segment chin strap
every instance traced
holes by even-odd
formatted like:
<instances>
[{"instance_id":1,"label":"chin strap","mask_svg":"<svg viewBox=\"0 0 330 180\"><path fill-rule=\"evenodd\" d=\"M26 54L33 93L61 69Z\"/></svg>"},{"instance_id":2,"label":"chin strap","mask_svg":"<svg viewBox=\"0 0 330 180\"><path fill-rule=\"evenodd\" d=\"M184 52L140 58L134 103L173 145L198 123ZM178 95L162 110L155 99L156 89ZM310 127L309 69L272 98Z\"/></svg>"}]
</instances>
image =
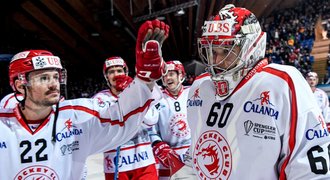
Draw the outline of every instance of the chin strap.
<instances>
[{"instance_id":1,"label":"chin strap","mask_svg":"<svg viewBox=\"0 0 330 180\"><path fill-rule=\"evenodd\" d=\"M56 127L59 111L59 101L56 105L55 113L54 118L53 124L52 135L52 142L55 143L56 141Z\"/></svg>"},{"instance_id":2,"label":"chin strap","mask_svg":"<svg viewBox=\"0 0 330 180\"><path fill-rule=\"evenodd\" d=\"M22 94L18 91L15 91L14 94L15 99L18 101L23 111L25 108L25 104L26 96L27 92L26 94L26 88L24 85L24 94L23 99L19 99L17 96L18 94Z\"/></svg>"}]
</instances>

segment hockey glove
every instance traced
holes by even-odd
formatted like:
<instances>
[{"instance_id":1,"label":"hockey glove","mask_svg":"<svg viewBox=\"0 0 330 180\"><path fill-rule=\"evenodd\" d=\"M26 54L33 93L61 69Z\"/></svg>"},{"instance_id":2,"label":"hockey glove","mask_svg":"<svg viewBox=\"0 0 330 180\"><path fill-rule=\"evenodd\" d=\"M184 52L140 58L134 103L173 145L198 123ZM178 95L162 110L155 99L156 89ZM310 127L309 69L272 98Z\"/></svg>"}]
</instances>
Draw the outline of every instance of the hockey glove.
<instances>
[{"instance_id":1,"label":"hockey glove","mask_svg":"<svg viewBox=\"0 0 330 180\"><path fill-rule=\"evenodd\" d=\"M179 156L175 156L175 154L169 153L169 158L168 156L169 161L170 171L171 176L177 172L185 165L178 157Z\"/></svg>"},{"instance_id":2,"label":"hockey glove","mask_svg":"<svg viewBox=\"0 0 330 180\"><path fill-rule=\"evenodd\" d=\"M123 91L133 80L132 78L126 75L118 75L114 77L115 83L116 81L115 88L118 91Z\"/></svg>"},{"instance_id":3,"label":"hockey glove","mask_svg":"<svg viewBox=\"0 0 330 180\"><path fill-rule=\"evenodd\" d=\"M162 22L158 20L154 20L152 21L146 21L139 29L136 46L136 66L135 66L137 77L144 81L149 82L160 79L166 72L166 65L162 57L161 48L162 44L168 36L169 26Z\"/></svg>"},{"instance_id":4,"label":"hockey glove","mask_svg":"<svg viewBox=\"0 0 330 180\"><path fill-rule=\"evenodd\" d=\"M170 163L171 159L175 158L176 159L180 161L179 156L168 144L162 141L157 143L153 146L153 150L154 154L162 165L167 168L170 168Z\"/></svg>"}]
</instances>

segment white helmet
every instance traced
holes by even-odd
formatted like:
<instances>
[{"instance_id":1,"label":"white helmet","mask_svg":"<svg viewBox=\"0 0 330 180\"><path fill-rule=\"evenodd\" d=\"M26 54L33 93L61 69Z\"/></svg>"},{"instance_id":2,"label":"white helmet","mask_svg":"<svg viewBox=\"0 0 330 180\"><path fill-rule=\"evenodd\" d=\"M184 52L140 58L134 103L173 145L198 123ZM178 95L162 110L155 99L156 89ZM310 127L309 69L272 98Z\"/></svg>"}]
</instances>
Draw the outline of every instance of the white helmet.
<instances>
[{"instance_id":1,"label":"white helmet","mask_svg":"<svg viewBox=\"0 0 330 180\"><path fill-rule=\"evenodd\" d=\"M118 56L112 56L114 57L110 57L106 59L103 65L103 74L108 86L111 87L111 83L109 82L106 73L107 75L107 71L110 67L119 66L123 67L124 71L125 71L125 75L128 75L128 68L126 63L124 59Z\"/></svg>"},{"instance_id":2,"label":"white helmet","mask_svg":"<svg viewBox=\"0 0 330 180\"><path fill-rule=\"evenodd\" d=\"M215 83L220 82L222 90L217 89L217 94L222 98L228 97L240 81L246 74L248 70L252 68L257 62L265 56L266 44L266 33L263 32L255 15L245 8L236 7L231 4L229 4L220 10L218 14L212 17L209 21L205 21L204 25L202 28L203 32L202 37L198 39L198 48L199 54L203 62L207 67L209 72L211 73L212 79ZM213 52L214 48L222 49L226 54L222 60L216 63L214 61ZM235 60L230 65L225 68L220 68L219 65L225 62L229 56L234 56ZM239 53L234 51L235 47L239 49Z\"/></svg>"}]
</instances>

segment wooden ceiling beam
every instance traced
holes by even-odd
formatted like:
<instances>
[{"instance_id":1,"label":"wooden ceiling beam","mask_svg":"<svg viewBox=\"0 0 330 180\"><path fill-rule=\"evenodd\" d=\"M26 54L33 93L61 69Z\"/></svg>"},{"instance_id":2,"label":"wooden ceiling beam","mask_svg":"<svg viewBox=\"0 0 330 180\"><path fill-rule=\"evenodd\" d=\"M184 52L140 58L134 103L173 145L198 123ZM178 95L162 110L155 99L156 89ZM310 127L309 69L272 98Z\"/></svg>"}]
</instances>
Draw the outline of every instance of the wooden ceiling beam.
<instances>
[{"instance_id":1,"label":"wooden ceiling beam","mask_svg":"<svg viewBox=\"0 0 330 180\"><path fill-rule=\"evenodd\" d=\"M169 53L173 58L173 56L177 57L181 56L179 54L180 52L174 50L178 49L177 41L176 40L176 36L174 32L174 26L173 26L171 18L169 14L166 14L166 19L167 23L170 27L169 38L167 40L168 42L166 43L168 48L171 51L166 53ZM163 6L163 7L167 7L167 4L166 0L162 0L161 2ZM174 53L177 52L178 54Z\"/></svg>"},{"instance_id":2,"label":"wooden ceiling beam","mask_svg":"<svg viewBox=\"0 0 330 180\"><path fill-rule=\"evenodd\" d=\"M277 8L279 7L279 4L283 1L279 0L269 0L268 3L268 5L267 3L265 8L264 8L262 13L260 14L265 17L269 16L271 12L272 12Z\"/></svg>"},{"instance_id":3,"label":"wooden ceiling beam","mask_svg":"<svg viewBox=\"0 0 330 180\"><path fill-rule=\"evenodd\" d=\"M210 5L208 14L205 20L207 20L212 14L214 10L215 4L216 1L211 1L211 4Z\"/></svg>"},{"instance_id":4,"label":"wooden ceiling beam","mask_svg":"<svg viewBox=\"0 0 330 180\"><path fill-rule=\"evenodd\" d=\"M31 15L42 24L47 28L54 34L56 35L69 46L73 48L75 48L77 44L76 40L74 38L61 28L49 17L33 4L32 3L31 1L25 1L25 2L21 4L22 8L28 13Z\"/></svg>"},{"instance_id":5,"label":"wooden ceiling beam","mask_svg":"<svg viewBox=\"0 0 330 180\"><path fill-rule=\"evenodd\" d=\"M194 7L190 7L188 11L188 25L189 29L188 34L189 32L188 43L188 55L191 55L193 51L192 50L193 43L197 43L196 42L192 42L193 40L193 35L194 31L193 24L194 17L192 16L194 16L193 11Z\"/></svg>"},{"instance_id":6,"label":"wooden ceiling beam","mask_svg":"<svg viewBox=\"0 0 330 180\"><path fill-rule=\"evenodd\" d=\"M92 32L89 32L79 23L66 11L55 1L45 0L41 0L42 3L52 12L57 15L58 19L59 18L69 27L80 37L86 42L94 48L98 50L98 52L102 52L104 55L104 49L101 45L90 38L91 37L90 33Z\"/></svg>"},{"instance_id":7,"label":"wooden ceiling beam","mask_svg":"<svg viewBox=\"0 0 330 180\"><path fill-rule=\"evenodd\" d=\"M197 49L198 49L198 44L197 39L201 36L202 32L202 28L201 28L205 19L204 14L205 14L205 10L206 6L205 7L206 1L207 0L200 0L199 6L198 6L197 10L197 14L195 28L194 27L195 31L194 38L193 42L195 42L193 47L193 54L192 52L193 57L197 58L199 57Z\"/></svg>"},{"instance_id":8,"label":"wooden ceiling beam","mask_svg":"<svg viewBox=\"0 0 330 180\"><path fill-rule=\"evenodd\" d=\"M69 4L82 18L84 20L100 34L100 35L99 39L103 39L106 45L106 47L112 47L107 49L105 57L108 57L110 53L121 52L125 51L124 49L119 47L118 44L118 38L114 35L115 31L113 30L105 30L98 21L96 21L93 14L81 1L82 0L66 0Z\"/></svg>"},{"instance_id":9,"label":"wooden ceiling beam","mask_svg":"<svg viewBox=\"0 0 330 180\"><path fill-rule=\"evenodd\" d=\"M50 47L48 50L52 51L52 49L62 54L64 53L64 47L60 45L55 41L49 38L46 32L40 30L40 28L38 28L38 26L28 19L22 14L18 12L16 12L12 15L12 19L18 24L22 27L26 28L26 30L37 33L40 38L47 41L46 39L50 39L48 40L52 42L50 42L45 44L46 46Z\"/></svg>"},{"instance_id":10,"label":"wooden ceiling beam","mask_svg":"<svg viewBox=\"0 0 330 180\"><path fill-rule=\"evenodd\" d=\"M253 4L252 8L251 6L249 10L257 17L261 17L260 16L265 8L264 9L266 1L255 1Z\"/></svg>"},{"instance_id":11,"label":"wooden ceiling beam","mask_svg":"<svg viewBox=\"0 0 330 180\"><path fill-rule=\"evenodd\" d=\"M133 0L133 14L136 15L142 15L143 12L146 7L146 6L150 6L148 4L148 0ZM135 7L138 9L134 9L134 5Z\"/></svg>"},{"instance_id":12,"label":"wooden ceiling beam","mask_svg":"<svg viewBox=\"0 0 330 180\"><path fill-rule=\"evenodd\" d=\"M64 65L71 64L76 64L81 63L80 58L80 53L76 51L67 53L67 51L63 45L58 43L59 42L51 38L49 32L45 31L41 29L34 23L25 16L19 12L15 12L12 16L13 20L18 24L23 27L32 32L34 32L38 34L41 38L41 40L45 43L44 46L48 48L46 49L52 52L57 51L56 55L58 55L62 60ZM70 58L63 60L62 55L64 58L64 54L65 54L65 56ZM67 60L70 59L70 61Z\"/></svg>"},{"instance_id":13,"label":"wooden ceiling beam","mask_svg":"<svg viewBox=\"0 0 330 180\"><path fill-rule=\"evenodd\" d=\"M21 4L21 7L28 13L37 21L38 21L54 35L61 39L63 44L64 43L66 44L70 47L75 51L79 53L80 57L84 57L81 59L91 59L95 58L94 56L90 54L90 49L87 49L78 45L75 39L65 31L48 16L44 13L38 8L30 1L25 1L25 2Z\"/></svg>"},{"instance_id":14,"label":"wooden ceiling beam","mask_svg":"<svg viewBox=\"0 0 330 180\"><path fill-rule=\"evenodd\" d=\"M130 7L124 6L128 4L124 2L126 1L120 0L114 0L114 5L118 11L119 11L126 22L132 30L136 32L136 28L134 23L133 22L133 18L130 13Z\"/></svg>"}]
</instances>

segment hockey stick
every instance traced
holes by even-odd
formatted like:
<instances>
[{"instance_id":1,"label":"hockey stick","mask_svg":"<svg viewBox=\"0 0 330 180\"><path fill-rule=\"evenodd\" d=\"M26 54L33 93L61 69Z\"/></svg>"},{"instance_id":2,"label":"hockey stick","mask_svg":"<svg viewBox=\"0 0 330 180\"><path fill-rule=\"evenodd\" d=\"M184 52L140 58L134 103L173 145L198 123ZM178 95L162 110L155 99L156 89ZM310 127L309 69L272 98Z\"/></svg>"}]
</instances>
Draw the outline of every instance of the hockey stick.
<instances>
[{"instance_id":1,"label":"hockey stick","mask_svg":"<svg viewBox=\"0 0 330 180\"><path fill-rule=\"evenodd\" d=\"M118 146L116 150L115 166L114 179L115 180L117 180L119 176L119 170L118 172L119 166L119 160L120 150L120 146Z\"/></svg>"}]
</instances>

